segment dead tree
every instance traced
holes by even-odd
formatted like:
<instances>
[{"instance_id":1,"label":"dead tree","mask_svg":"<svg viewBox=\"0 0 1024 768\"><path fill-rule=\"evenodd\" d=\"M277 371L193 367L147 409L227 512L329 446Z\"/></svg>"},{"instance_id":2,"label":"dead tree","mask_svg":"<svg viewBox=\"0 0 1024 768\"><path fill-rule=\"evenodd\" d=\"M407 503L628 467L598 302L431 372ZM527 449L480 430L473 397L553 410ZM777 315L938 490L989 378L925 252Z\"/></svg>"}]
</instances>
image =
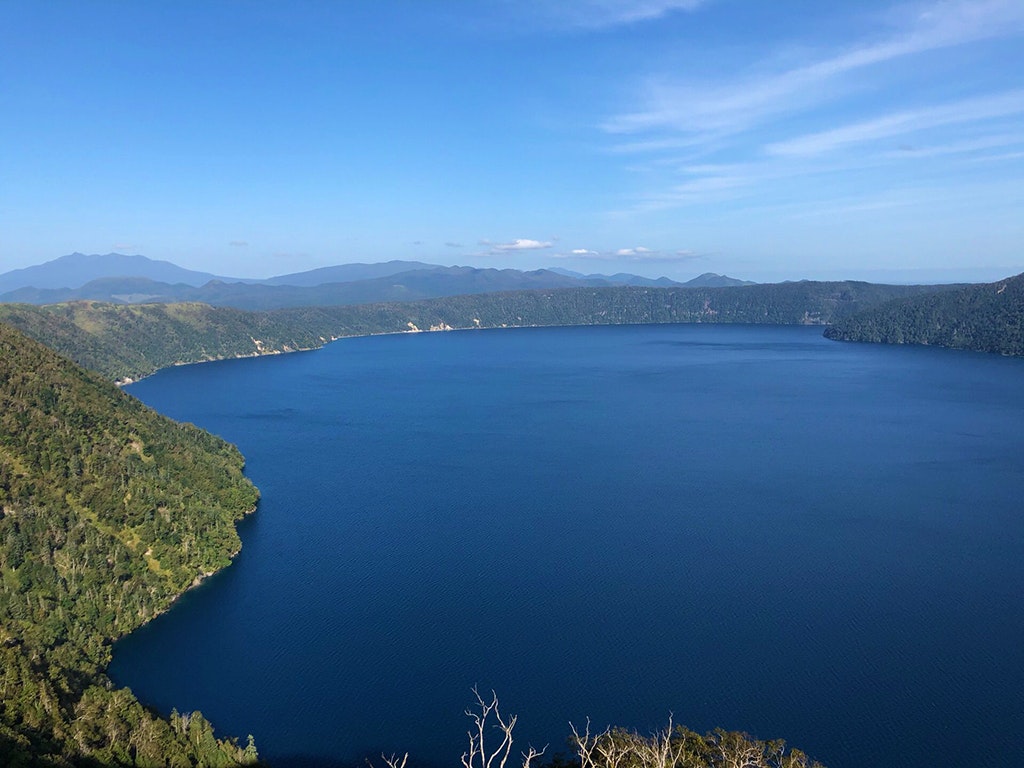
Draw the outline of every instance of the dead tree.
<instances>
[{"instance_id":1,"label":"dead tree","mask_svg":"<svg viewBox=\"0 0 1024 768\"><path fill-rule=\"evenodd\" d=\"M477 709L467 709L466 714L473 722L473 726L467 733L469 744L467 751L462 755L461 761L464 768L505 768L513 743L513 730L518 718L515 714L506 719L500 712L498 699L493 689L491 701L485 700L474 685L473 691L476 701ZM522 753L523 761L522 768L530 768L532 761L545 753L546 747L538 751L530 745L527 751ZM488 747L492 742L487 738L489 729L498 731L497 747ZM493 722L489 722L493 716Z\"/></svg>"}]
</instances>

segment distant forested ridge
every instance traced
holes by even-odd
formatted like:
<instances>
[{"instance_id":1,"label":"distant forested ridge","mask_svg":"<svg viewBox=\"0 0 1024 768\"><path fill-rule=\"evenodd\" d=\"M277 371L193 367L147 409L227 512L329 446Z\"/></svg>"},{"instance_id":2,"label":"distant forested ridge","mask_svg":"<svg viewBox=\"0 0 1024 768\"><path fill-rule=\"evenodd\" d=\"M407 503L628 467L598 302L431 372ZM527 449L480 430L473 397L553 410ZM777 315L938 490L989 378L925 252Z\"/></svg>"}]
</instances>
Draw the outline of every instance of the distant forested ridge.
<instances>
[{"instance_id":1,"label":"distant forested ridge","mask_svg":"<svg viewBox=\"0 0 1024 768\"><path fill-rule=\"evenodd\" d=\"M255 747L216 739L208 722L198 713L161 719L144 709L127 689L115 689L105 675L112 640L126 634L164 610L191 585L227 564L241 546L233 524L256 505L257 491L242 474L243 458L233 446L192 426L177 424L155 413L95 374L84 370L0 322L0 764L7 766L225 766L256 761Z\"/></svg>"},{"instance_id":2,"label":"distant forested ridge","mask_svg":"<svg viewBox=\"0 0 1024 768\"><path fill-rule=\"evenodd\" d=\"M834 340L931 345L1012 355L1024 355L1024 273L994 283L968 286L929 295L909 297L866 309L852 316L837 320L824 334Z\"/></svg>"},{"instance_id":3,"label":"distant forested ridge","mask_svg":"<svg viewBox=\"0 0 1024 768\"><path fill-rule=\"evenodd\" d=\"M79 363L114 380L135 379L174 364L315 348L338 337L424 330L537 326L667 323L829 324L850 316L861 309L896 298L913 296L950 287L881 285L861 282L803 282L710 288L596 287L464 295L409 302L340 306L306 307L257 312L197 304L109 304L85 301L50 305L0 304L0 318Z\"/></svg>"}]
</instances>

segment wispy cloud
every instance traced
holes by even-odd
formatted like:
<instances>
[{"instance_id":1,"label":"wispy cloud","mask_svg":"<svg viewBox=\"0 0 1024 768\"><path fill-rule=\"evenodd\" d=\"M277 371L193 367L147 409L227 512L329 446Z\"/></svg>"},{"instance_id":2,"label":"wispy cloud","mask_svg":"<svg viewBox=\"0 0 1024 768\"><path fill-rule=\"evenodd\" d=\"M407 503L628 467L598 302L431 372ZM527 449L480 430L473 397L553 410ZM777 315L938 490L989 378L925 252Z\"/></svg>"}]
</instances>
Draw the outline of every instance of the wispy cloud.
<instances>
[{"instance_id":1,"label":"wispy cloud","mask_svg":"<svg viewBox=\"0 0 1024 768\"><path fill-rule=\"evenodd\" d=\"M927 4L901 5L890 11L883 34L864 38L780 71L769 57L740 65L747 71L760 71L759 76L725 76L715 81L654 75L639 86L638 107L610 117L601 127L614 139L610 152L632 156L630 170L644 174L647 190L636 193L623 215L732 201L761 204L787 193L797 196L813 189L821 191L811 199L841 194L854 173L870 170L885 184L885 169L920 160L922 173L940 179L939 159L951 177L967 166L960 156L971 152L975 162L999 149L1012 157L1021 142L1019 128L1024 110L1024 73L1004 69L991 55L984 68L944 86L949 70L930 78L931 67L944 66L949 57L922 56L976 43L1024 37L1024 3L1019 0L933 0ZM970 48L972 60L984 59L993 46ZM920 89L908 88L907 82L922 82Z\"/></svg>"},{"instance_id":2,"label":"wispy cloud","mask_svg":"<svg viewBox=\"0 0 1024 768\"><path fill-rule=\"evenodd\" d=\"M655 20L677 11L692 11L705 4L709 0L560 0L556 3L549 0L533 0L525 3L521 0L515 0L521 8L525 7L532 16L539 16L555 27L586 30L597 30Z\"/></svg>"},{"instance_id":3,"label":"wispy cloud","mask_svg":"<svg viewBox=\"0 0 1024 768\"><path fill-rule=\"evenodd\" d=\"M977 158L973 161L976 163L991 163L995 162L999 163L1004 162L1018 161L1024 159L1024 150L1020 151L999 153Z\"/></svg>"},{"instance_id":4,"label":"wispy cloud","mask_svg":"<svg viewBox=\"0 0 1024 768\"><path fill-rule=\"evenodd\" d=\"M806 109L837 97L835 82L841 76L907 56L994 38L1018 35L1024 32L1024 4L1017 0L962 0L958 2L940 2L918 11L902 31L881 41L867 42L798 67L750 79L702 83L659 77L651 78L642 88L642 109L614 116L603 125L607 132L622 134L662 130L690 136L690 141L706 139L707 135L730 134L746 131L772 118ZM660 142L681 142L679 135L669 139L659 138Z\"/></svg>"},{"instance_id":5,"label":"wispy cloud","mask_svg":"<svg viewBox=\"0 0 1024 768\"><path fill-rule=\"evenodd\" d=\"M769 154L784 155L807 155L822 154L848 145L901 135L946 125L974 122L1024 113L1024 89L990 96L958 101L924 109L898 112L824 131L770 144L766 147Z\"/></svg>"},{"instance_id":6,"label":"wispy cloud","mask_svg":"<svg viewBox=\"0 0 1024 768\"><path fill-rule=\"evenodd\" d=\"M246 247L250 244L246 241L240 240L233 240L229 242L229 246L239 248Z\"/></svg>"},{"instance_id":7,"label":"wispy cloud","mask_svg":"<svg viewBox=\"0 0 1024 768\"><path fill-rule=\"evenodd\" d=\"M788 212L788 219L799 220L832 217L861 213L881 211L918 206L922 201L922 194L926 190L912 189L911 190L887 191L879 196L836 200L824 205L801 206L799 210Z\"/></svg>"},{"instance_id":8,"label":"wispy cloud","mask_svg":"<svg viewBox=\"0 0 1024 768\"><path fill-rule=\"evenodd\" d=\"M1017 145L1024 146L1024 133L1001 133L993 135L985 135L975 138L936 145L918 144L903 144L898 149L885 153L889 157L912 157L919 158L972 153L991 149Z\"/></svg>"},{"instance_id":9,"label":"wispy cloud","mask_svg":"<svg viewBox=\"0 0 1024 768\"><path fill-rule=\"evenodd\" d=\"M443 244L447 247L454 248L460 248L464 247L462 243L451 241L447 241Z\"/></svg>"}]
</instances>

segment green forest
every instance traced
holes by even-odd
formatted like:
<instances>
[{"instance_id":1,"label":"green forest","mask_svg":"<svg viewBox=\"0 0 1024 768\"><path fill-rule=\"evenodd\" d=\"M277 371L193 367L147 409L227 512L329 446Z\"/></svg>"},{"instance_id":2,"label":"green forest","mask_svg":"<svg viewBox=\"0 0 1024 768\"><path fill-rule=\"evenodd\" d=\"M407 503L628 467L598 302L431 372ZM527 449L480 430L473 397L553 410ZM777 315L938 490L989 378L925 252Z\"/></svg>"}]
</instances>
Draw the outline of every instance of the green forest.
<instances>
[{"instance_id":1,"label":"green forest","mask_svg":"<svg viewBox=\"0 0 1024 768\"><path fill-rule=\"evenodd\" d=\"M1024 274L993 283L967 286L955 290L897 300L864 310L847 318L841 319L825 331L826 337L836 340L869 342L930 345L1011 355L1024 355Z\"/></svg>"},{"instance_id":2,"label":"green forest","mask_svg":"<svg viewBox=\"0 0 1024 768\"><path fill-rule=\"evenodd\" d=\"M225 766L255 762L255 747L216 739L208 722L197 712L161 719L145 709L127 689L115 689L104 675L112 642L168 608L183 591L227 564L241 546L233 523L255 508L258 492L242 474L243 459L236 449L204 431L163 418L95 374L78 367L6 325L0 323L0 751L5 766L126 765L153 766Z\"/></svg>"}]
</instances>

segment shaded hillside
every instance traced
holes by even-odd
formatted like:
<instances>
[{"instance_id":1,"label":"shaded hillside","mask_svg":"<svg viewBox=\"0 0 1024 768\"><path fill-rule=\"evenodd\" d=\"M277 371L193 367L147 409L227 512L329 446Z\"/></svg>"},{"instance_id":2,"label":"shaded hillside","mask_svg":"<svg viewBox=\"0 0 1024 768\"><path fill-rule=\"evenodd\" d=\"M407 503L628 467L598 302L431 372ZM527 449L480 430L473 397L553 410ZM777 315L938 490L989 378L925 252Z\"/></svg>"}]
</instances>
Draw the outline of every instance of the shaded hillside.
<instances>
[{"instance_id":1,"label":"shaded hillside","mask_svg":"<svg viewBox=\"0 0 1024 768\"><path fill-rule=\"evenodd\" d=\"M814 324L835 322L875 303L928 291L935 287L878 285L853 282L826 283L802 282L708 289L613 287L498 293L437 298L425 301L348 306L324 306L253 312L195 304L154 304L124 305L83 302L42 306L0 304L0 318L85 366L115 380L135 379L172 364L315 348L337 337L418 330L543 326L702 322L722 323Z\"/></svg>"},{"instance_id":2,"label":"shaded hillside","mask_svg":"<svg viewBox=\"0 0 1024 768\"><path fill-rule=\"evenodd\" d=\"M898 300L865 310L850 317L837 320L825 333L826 337L836 340L929 345L1013 355L1024 355L1024 273L995 283L963 287L956 290Z\"/></svg>"},{"instance_id":3,"label":"shaded hillside","mask_svg":"<svg viewBox=\"0 0 1024 768\"><path fill-rule=\"evenodd\" d=\"M127 690L114 690L103 673L110 657L110 643L165 610L188 586L226 565L241 546L233 523L254 507L258 492L242 475L243 458L232 446L190 425L179 425L153 412L96 375L82 369L4 324L0 325L0 746L9 754L7 765L43 764L40 755L54 756L54 764L88 764L86 757L107 765L130 765L137 759L183 766L201 758L211 765L233 765L245 759L245 750L227 742L218 743L201 715L170 723L148 714ZM21 763L17 756L35 755Z\"/></svg>"}]
</instances>

